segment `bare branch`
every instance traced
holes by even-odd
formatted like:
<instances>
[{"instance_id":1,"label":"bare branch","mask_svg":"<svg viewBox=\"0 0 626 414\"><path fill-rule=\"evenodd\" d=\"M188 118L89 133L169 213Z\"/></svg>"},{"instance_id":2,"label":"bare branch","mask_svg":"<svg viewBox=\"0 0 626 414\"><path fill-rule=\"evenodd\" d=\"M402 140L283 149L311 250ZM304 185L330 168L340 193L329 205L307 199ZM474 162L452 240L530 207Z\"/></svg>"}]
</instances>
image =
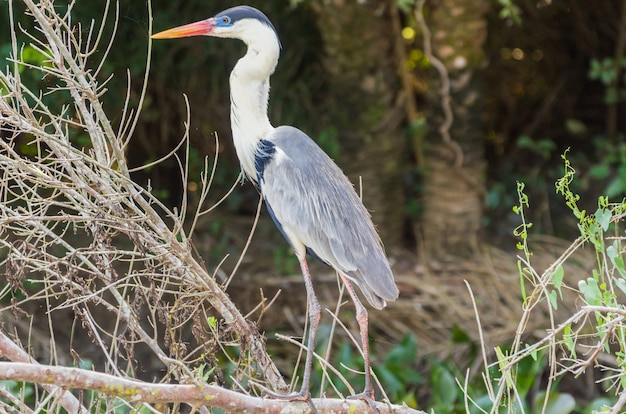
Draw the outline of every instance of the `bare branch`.
<instances>
[{"instance_id":1,"label":"bare branch","mask_svg":"<svg viewBox=\"0 0 626 414\"><path fill-rule=\"evenodd\" d=\"M178 402L222 408L232 412L279 413L302 413L310 411L307 402L289 402L248 396L216 386L203 385L154 384L81 369L21 363L0 362L0 379L52 384L65 388L91 390L112 395L135 402L165 403ZM313 402L320 413L329 412L339 412L362 413L370 412L371 407L363 401L355 401L331 399L314 399ZM420 413L407 407L381 403L377 403L376 407L380 413Z\"/></svg>"},{"instance_id":2,"label":"bare branch","mask_svg":"<svg viewBox=\"0 0 626 414\"><path fill-rule=\"evenodd\" d=\"M38 366L36 361L33 360L31 356L13 342L0 330L0 357L7 358L13 361L19 362L24 365L33 366ZM43 384L44 389L53 394L61 391L60 404L70 413L87 413L88 411L71 393L60 388L58 384L53 383ZM21 408L23 412L31 411L25 406ZM17 402L11 401L15 404Z\"/></svg>"},{"instance_id":3,"label":"bare branch","mask_svg":"<svg viewBox=\"0 0 626 414\"><path fill-rule=\"evenodd\" d=\"M182 337L185 323L193 323L195 340L218 343L226 337L236 337L243 356L250 354L252 376L262 375L271 389L286 389L285 381L265 350L263 338L254 326L248 323L220 286L197 259L188 236L184 233L183 216L166 208L156 197L130 180L123 150L139 116L127 117L128 103L117 136L100 102L104 86L96 76L103 60L94 62L106 21L89 23L85 36L81 26L72 22L72 4L59 16L52 1L25 0L38 32L22 33L46 61L40 65L25 61L15 25L11 27L14 65L0 74L0 217L0 267L8 280L0 294L0 315L2 322L16 328L16 336L25 344L30 333L19 329L17 314L30 314L34 308L46 307L47 329L51 334L56 323L73 313L72 335L89 336L102 354L85 356L70 347L60 350L52 337L48 350L38 349L53 360L96 359L100 369L120 374L134 371L135 346L145 346L167 369L161 381L196 382L191 371L210 361L207 343L195 343L193 354L187 354L187 339ZM19 68L41 72L47 81L39 85L27 85L21 81ZM207 308L222 318L224 326L218 333L206 327ZM73 136L87 133L91 145L75 144ZM206 199L210 179L205 181L202 202ZM60 109L48 104L53 97ZM112 43L104 46L104 58ZM22 153L25 146L29 148L29 156ZM197 205L198 214L207 208Z\"/></svg>"}]
</instances>

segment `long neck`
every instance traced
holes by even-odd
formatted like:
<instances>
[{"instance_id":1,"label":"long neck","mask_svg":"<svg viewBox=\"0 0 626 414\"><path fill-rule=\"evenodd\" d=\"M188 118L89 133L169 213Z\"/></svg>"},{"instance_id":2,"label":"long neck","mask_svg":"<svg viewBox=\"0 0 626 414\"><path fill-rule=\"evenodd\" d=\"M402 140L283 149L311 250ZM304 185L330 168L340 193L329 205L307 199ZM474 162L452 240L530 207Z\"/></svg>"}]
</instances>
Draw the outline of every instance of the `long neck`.
<instances>
[{"instance_id":1,"label":"long neck","mask_svg":"<svg viewBox=\"0 0 626 414\"><path fill-rule=\"evenodd\" d=\"M248 50L245 56L240 59L231 73L230 78L231 108L231 126L235 148L243 170L250 179L256 181L256 175L254 163L255 153L258 142L265 137L274 129L269 120L267 112L269 93L269 77L273 72L278 60L279 45L258 44L248 43Z\"/></svg>"}]
</instances>

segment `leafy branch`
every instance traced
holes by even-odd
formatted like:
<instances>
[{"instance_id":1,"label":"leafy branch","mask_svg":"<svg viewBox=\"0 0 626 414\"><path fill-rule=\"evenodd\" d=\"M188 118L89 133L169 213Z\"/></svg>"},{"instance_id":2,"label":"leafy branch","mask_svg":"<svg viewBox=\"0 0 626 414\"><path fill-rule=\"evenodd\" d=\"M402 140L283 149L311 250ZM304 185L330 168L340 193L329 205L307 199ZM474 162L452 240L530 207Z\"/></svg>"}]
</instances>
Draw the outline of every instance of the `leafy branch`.
<instances>
[{"instance_id":1,"label":"leafy branch","mask_svg":"<svg viewBox=\"0 0 626 414\"><path fill-rule=\"evenodd\" d=\"M567 157L567 151L563 154L564 174L556 183L556 191L563 196L567 205L578 222L580 236L547 268L541 273L530 264L529 228L524 211L529 207L528 198L523 192L524 184L518 184L519 203L513 211L520 216L522 223L515 231L515 235L522 238L517 247L524 252L524 257L519 258L520 277L524 302L523 312L515 338L509 349L496 348L497 361L493 364L498 368L499 378L485 377L486 384L498 391L491 398L491 413L504 404L511 409L524 409L525 402L518 376L519 367L529 358L536 360L539 354L544 352L548 354L549 376L546 391L536 403L541 412L550 412L549 407L556 399L561 398L562 405L559 412L570 412L574 409L573 399L551 391L551 386L566 374L580 375L588 370L601 370L599 381L608 382L606 389L611 391L617 397L612 406L607 406L604 412L619 413L626 404L626 373L624 366L626 351L626 313L621 300L626 294L626 278L625 251L623 244L624 203L610 203L607 197L599 196L597 209L593 215L579 207L580 197L570 187L576 172ZM596 268L591 270L589 277L580 281L569 280L565 268L571 262L575 263L585 244L592 246L596 260ZM527 330L533 313L547 313L550 319L550 325L545 334L533 342L532 336ZM561 306L573 303L580 304L571 314L557 313ZM532 289L526 294L525 284L529 284Z\"/></svg>"}]
</instances>

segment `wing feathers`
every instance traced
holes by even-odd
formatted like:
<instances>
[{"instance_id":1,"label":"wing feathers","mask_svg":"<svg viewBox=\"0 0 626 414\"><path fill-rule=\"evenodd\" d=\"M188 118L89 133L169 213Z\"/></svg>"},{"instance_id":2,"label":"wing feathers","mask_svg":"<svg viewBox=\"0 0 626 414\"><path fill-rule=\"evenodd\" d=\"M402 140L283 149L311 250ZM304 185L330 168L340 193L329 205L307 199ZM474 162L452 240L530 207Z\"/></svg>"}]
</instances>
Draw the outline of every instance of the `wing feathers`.
<instances>
[{"instance_id":1,"label":"wing feathers","mask_svg":"<svg viewBox=\"0 0 626 414\"><path fill-rule=\"evenodd\" d=\"M257 172L262 193L278 225L297 240L289 240L292 245L304 244L321 259L354 281L372 305L379 308L383 307L386 300L396 300L398 293L389 265L369 215L350 182L336 165L306 134L292 127L280 127L264 140L272 144L274 152L271 160L264 160L262 173ZM259 146L267 149L267 143Z\"/></svg>"}]
</instances>

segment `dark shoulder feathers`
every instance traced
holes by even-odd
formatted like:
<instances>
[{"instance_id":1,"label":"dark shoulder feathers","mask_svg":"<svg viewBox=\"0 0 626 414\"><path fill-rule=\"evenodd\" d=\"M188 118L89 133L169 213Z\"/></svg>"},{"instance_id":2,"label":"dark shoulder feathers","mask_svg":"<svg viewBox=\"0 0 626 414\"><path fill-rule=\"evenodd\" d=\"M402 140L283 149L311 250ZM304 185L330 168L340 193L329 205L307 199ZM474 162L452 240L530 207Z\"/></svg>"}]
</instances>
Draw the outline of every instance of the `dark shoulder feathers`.
<instances>
[{"instance_id":1,"label":"dark shoulder feathers","mask_svg":"<svg viewBox=\"0 0 626 414\"><path fill-rule=\"evenodd\" d=\"M258 144L256 149L255 156L255 160L256 180L260 189L262 185L263 179L263 175L266 167L273 157L275 153L275 144L267 140L261 140Z\"/></svg>"}]
</instances>

